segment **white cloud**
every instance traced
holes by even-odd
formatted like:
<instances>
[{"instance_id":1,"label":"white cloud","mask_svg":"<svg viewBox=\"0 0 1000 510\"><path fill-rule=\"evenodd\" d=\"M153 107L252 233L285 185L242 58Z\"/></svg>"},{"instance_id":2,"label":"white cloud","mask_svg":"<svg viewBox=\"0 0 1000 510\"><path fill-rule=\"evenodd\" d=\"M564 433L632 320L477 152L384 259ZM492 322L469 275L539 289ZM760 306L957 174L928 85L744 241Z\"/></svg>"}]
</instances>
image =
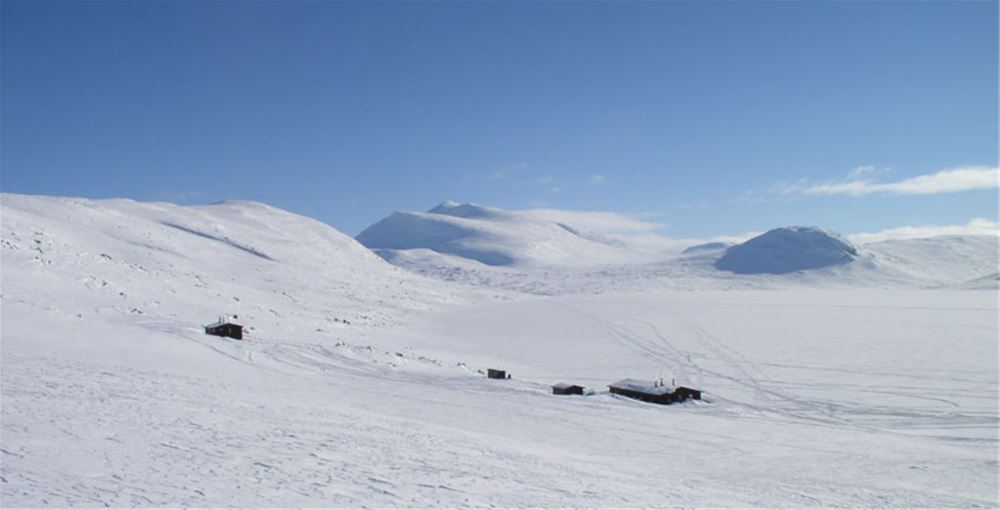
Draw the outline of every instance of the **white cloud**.
<instances>
[{"instance_id":1,"label":"white cloud","mask_svg":"<svg viewBox=\"0 0 1000 510\"><path fill-rule=\"evenodd\" d=\"M849 180L859 180L867 177L871 177L880 174L890 172L891 168L879 168L870 164L856 167L848 173L847 178Z\"/></svg>"},{"instance_id":2,"label":"white cloud","mask_svg":"<svg viewBox=\"0 0 1000 510\"><path fill-rule=\"evenodd\" d=\"M554 178L550 175L542 175L536 178L536 183L540 185L547 185L553 182Z\"/></svg>"},{"instance_id":3,"label":"white cloud","mask_svg":"<svg viewBox=\"0 0 1000 510\"><path fill-rule=\"evenodd\" d=\"M997 167L969 166L946 169L933 173L891 182L878 182L870 178L875 174L882 172L869 165L856 168L850 172L844 180L815 183L803 179L792 183L779 183L771 187L771 192L780 194L833 195L861 196L875 194L898 195L925 195L997 188L1000 184L1000 171Z\"/></svg>"},{"instance_id":4,"label":"white cloud","mask_svg":"<svg viewBox=\"0 0 1000 510\"><path fill-rule=\"evenodd\" d=\"M848 236L851 241L860 244L895 239L923 238L946 235L989 235L996 236L1000 235L1000 223L984 218L974 218L964 225L947 225L943 226L931 225L898 227L872 233L861 233Z\"/></svg>"},{"instance_id":5,"label":"white cloud","mask_svg":"<svg viewBox=\"0 0 1000 510\"><path fill-rule=\"evenodd\" d=\"M593 174L589 179L590 183L595 185L603 183L606 179L604 175L598 174Z\"/></svg>"}]
</instances>

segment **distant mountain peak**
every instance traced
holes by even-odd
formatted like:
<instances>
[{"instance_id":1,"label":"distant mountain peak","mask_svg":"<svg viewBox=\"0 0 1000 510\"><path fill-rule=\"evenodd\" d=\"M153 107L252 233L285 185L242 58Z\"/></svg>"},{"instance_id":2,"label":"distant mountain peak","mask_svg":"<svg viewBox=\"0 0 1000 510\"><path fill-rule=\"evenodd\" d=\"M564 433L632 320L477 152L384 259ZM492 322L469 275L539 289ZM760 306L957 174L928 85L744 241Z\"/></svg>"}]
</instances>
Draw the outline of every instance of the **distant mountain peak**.
<instances>
[{"instance_id":1,"label":"distant mountain peak","mask_svg":"<svg viewBox=\"0 0 1000 510\"><path fill-rule=\"evenodd\" d=\"M634 260L641 255L628 250L616 242L532 211L508 211L476 204L445 201L426 212L397 212L365 229L355 239L387 258L394 258L387 250L430 250L437 253L462 258L492 266L578 266L624 262Z\"/></svg>"},{"instance_id":2,"label":"distant mountain peak","mask_svg":"<svg viewBox=\"0 0 1000 510\"><path fill-rule=\"evenodd\" d=\"M471 203L463 203L447 200L429 210L428 213L452 216L463 218L480 218L480 219L501 217L505 215L505 211L498 209Z\"/></svg>"},{"instance_id":3,"label":"distant mountain peak","mask_svg":"<svg viewBox=\"0 0 1000 510\"><path fill-rule=\"evenodd\" d=\"M446 200L431 209L427 212L437 213L460 207L460 206L464 205L460 202L451 200Z\"/></svg>"},{"instance_id":4,"label":"distant mountain peak","mask_svg":"<svg viewBox=\"0 0 1000 510\"><path fill-rule=\"evenodd\" d=\"M821 268L849 263L858 256L858 250L854 245L840 235L818 227L808 226L790 226L770 230L741 244L728 248L725 253L715 264L716 268L740 274L783 274L797 271Z\"/></svg>"}]
</instances>

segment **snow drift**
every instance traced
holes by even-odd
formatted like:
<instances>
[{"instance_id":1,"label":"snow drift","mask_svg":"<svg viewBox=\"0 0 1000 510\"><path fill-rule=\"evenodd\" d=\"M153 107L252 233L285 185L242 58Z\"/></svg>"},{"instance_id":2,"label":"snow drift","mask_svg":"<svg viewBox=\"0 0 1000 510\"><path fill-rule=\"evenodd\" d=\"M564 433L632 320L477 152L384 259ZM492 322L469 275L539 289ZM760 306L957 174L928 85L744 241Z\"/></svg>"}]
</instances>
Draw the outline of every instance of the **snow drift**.
<instances>
[{"instance_id":1,"label":"snow drift","mask_svg":"<svg viewBox=\"0 0 1000 510\"><path fill-rule=\"evenodd\" d=\"M740 244L728 248L725 253L715 264L716 268L739 274L784 274L804 270L822 268L849 263L858 256L858 249L847 240L834 233L815 227L806 227L794 226L774 229Z\"/></svg>"}]
</instances>

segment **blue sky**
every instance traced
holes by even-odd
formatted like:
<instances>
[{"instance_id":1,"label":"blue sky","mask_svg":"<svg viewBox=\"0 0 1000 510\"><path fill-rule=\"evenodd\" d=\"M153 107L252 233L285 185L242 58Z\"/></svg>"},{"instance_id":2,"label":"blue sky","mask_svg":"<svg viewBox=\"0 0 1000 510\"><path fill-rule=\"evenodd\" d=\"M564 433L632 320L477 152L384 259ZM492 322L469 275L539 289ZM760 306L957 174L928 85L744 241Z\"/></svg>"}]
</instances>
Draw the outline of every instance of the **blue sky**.
<instances>
[{"instance_id":1,"label":"blue sky","mask_svg":"<svg viewBox=\"0 0 1000 510\"><path fill-rule=\"evenodd\" d=\"M450 2L3 2L0 6L0 189L7 192L207 203L224 199L254 199L317 218L353 235L394 210L425 210L448 198L514 209L540 206L625 213L664 223L664 234L682 236L729 234L790 224L816 224L851 234L907 225L962 224L976 217L997 218L998 88L998 2Z\"/></svg>"}]
</instances>

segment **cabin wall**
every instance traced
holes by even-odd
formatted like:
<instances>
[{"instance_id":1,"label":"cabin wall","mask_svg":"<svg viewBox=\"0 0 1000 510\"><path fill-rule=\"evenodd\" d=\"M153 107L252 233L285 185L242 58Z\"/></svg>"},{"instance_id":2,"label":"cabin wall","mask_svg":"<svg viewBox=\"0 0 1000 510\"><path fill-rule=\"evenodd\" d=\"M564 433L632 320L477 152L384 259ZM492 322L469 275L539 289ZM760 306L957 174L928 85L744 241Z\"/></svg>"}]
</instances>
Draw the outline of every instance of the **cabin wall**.
<instances>
[{"instance_id":1,"label":"cabin wall","mask_svg":"<svg viewBox=\"0 0 1000 510\"><path fill-rule=\"evenodd\" d=\"M622 388L608 387L611 393L620 395L642 401L665 405L669 405L675 401L674 394L655 395L636 391Z\"/></svg>"},{"instance_id":2,"label":"cabin wall","mask_svg":"<svg viewBox=\"0 0 1000 510\"><path fill-rule=\"evenodd\" d=\"M243 336L242 327L226 325L210 328L205 327L205 333L209 335L232 338L242 340Z\"/></svg>"}]
</instances>

